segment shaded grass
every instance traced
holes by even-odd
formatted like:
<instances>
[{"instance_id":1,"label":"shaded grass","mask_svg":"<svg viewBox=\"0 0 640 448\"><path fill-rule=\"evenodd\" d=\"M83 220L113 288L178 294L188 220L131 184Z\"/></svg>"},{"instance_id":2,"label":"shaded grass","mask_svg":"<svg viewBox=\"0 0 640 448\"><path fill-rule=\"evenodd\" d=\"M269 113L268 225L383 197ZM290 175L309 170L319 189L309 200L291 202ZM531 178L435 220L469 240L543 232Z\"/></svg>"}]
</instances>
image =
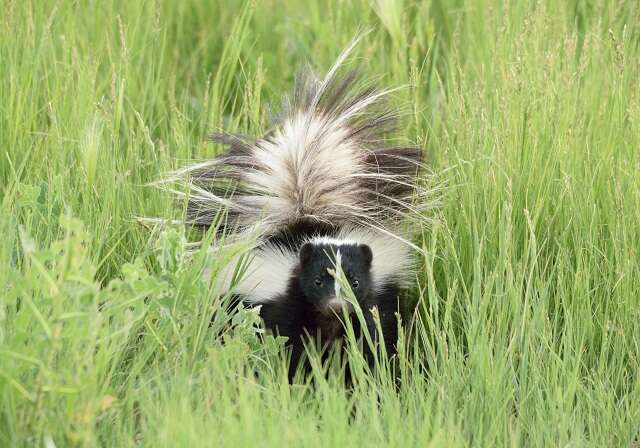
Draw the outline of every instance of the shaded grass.
<instances>
[{"instance_id":1,"label":"shaded grass","mask_svg":"<svg viewBox=\"0 0 640 448\"><path fill-rule=\"evenodd\" d=\"M268 444L272 445L545 445L635 446L640 428L639 331L640 165L639 10L635 2L440 2L257 2L239 6L217 1L127 2L111 1L88 3L3 2L0 20L0 182L1 188L0 301L0 445L27 444L143 446ZM268 127L268 107L290 88L297 70L307 60L324 70L358 30L371 29L357 49L356 63L389 86L412 84L396 98L412 106L405 133L425 148L446 188L436 224L416 239L428 249L409 300L417 300L422 312L398 359L403 381L396 392L387 373L357 375L353 391L342 388L338 363L331 365L328 379L316 368L314 386L287 384L280 341L258 337L254 313L230 316L199 275L205 265L222 266L226 259L184 258L186 237L180 229L146 229L135 222L134 216L180 216L180 210L161 192L142 186L170 169L222 150L205 142L206 133L220 129L258 134ZM353 368L364 367L354 352Z\"/></svg>"}]
</instances>

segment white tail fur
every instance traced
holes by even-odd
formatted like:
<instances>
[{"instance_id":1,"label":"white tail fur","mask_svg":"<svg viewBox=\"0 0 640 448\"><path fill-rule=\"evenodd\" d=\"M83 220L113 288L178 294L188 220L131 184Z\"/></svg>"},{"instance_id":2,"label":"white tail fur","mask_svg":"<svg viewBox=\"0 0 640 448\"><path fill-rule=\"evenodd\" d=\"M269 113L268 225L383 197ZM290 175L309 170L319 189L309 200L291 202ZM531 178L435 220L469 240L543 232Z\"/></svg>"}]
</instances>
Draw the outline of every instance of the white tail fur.
<instances>
[{"instance_id":1,"label":"white tail fur","mask_svg":"<svg viewBox=\"0 0 640 448\"><path fill-rule=\"evenodd\" d=\"M341 66L356 43L357 38L341 55L323 80L319 80L311 74L302 77L296 88L292 104L272 132L261 138L255 139L229 134L218 134L211 138L230 147L226 153L215 158L172 173L164 182L182 182L188 186L188 192L182 193L188 200L187 221L193 224L210 226L223 210L226 214L224 230L238 237L258 234L259 238L266 239L291 225L302 222L366 227L394 235L398 221L410 214L416 220L424 219L422 211L411 205L416 191L423 196L431 191L417 187L415 177L422 164L422 150L413 146L384 147L384 135L395 126L397 115L385 102L392 90L379 90L363 83L353 71L339 76ZM419 198L422 204L432 204L430 196Z\"/></svg>"}]
</instances>

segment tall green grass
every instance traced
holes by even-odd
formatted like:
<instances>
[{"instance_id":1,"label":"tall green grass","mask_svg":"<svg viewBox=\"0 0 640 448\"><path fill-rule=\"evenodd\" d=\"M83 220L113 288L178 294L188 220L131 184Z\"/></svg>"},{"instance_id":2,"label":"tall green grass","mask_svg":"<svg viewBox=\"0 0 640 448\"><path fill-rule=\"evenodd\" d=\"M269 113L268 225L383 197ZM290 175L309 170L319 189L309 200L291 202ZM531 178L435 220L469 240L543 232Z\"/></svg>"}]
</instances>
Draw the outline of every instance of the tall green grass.
<instances>
[{"instance_id":1,"label":"tall green grass","mask_svg":"<svg viewBox=\"0 0 640 448\"><path fill-rule=\"evenodd\" d=\"M640 8L636 2L598 0L557 2L442 1L265 1L245 3L207 0L47 2L3 0L0 12L0 445L75 446L273 446L494 446L637 446L640 442L640 55ZM181 228L146 228L135 221L135 216L180 216L181 211L163 192L143 186L168 170L222 150L205 142L206 133L220 129L257 134L268 127L268 107L292 86L296 72L307 61L324 71L358 31L371 30L357 47L354 62L387 86L410 85L395 100L410 106L405 135L425 147L439 181L447 185L434 223L416 241L427 249L409 299L419 303L421 317L401 344L398 366L403 377L397 390L389 372L357 373L352 390L342 387L340 365L333 363L326 378L316 363L315 382L288 385L280 341L258 337L255 313L225 314L211 284L199 281L203 266L222 266L226 260L184 256L188 237ZM356 371L363 366L355 352L351 361Z\"/></svg>"}]
</instances>

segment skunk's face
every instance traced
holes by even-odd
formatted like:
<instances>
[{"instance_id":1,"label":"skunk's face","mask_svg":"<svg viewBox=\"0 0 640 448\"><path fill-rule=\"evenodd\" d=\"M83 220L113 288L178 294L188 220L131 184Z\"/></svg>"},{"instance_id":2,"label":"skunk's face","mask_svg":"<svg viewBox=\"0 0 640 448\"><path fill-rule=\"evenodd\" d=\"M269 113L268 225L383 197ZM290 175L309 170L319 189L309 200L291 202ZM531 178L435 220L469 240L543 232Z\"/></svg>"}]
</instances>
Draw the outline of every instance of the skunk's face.
<instances>
[{"instance_id":1,"label":"skunk's face","mask_svg":"<svg viewBox=\"0 0 640 448\"><path fill-rule=\"evenodd\" d=\"M329 313L338 311L342 309L351 310L351 305L346 301L340 283L330 274L339 264L353 292L360 303L370 292L372 252L369 246L361 244L318 244L306 243L300 250L300 286L307 301L313 304L323 313Z\"/></svg>"}]
</instances>

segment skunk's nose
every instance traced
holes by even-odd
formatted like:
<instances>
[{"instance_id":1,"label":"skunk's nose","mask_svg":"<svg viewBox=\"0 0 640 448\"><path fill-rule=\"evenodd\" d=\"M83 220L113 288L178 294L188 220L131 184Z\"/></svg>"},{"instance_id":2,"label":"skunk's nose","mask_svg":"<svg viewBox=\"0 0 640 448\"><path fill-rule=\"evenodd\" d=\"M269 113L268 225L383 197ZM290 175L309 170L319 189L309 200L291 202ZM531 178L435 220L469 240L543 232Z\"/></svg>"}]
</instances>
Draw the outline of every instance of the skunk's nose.
<instances>
[{"instance_id":1,"label":"skunk's nose","mask_svg":"<svg viewBox=\"0 0 640 448\"><path fill-rule=\"evenodd\" d=\"M345 311L350 312L352 308L351 304L342 298L333 297L327 301L325 307L326 311L330 313L334 312L336 313L340 313L344 310Z\"/></svg>"}]
</instances>

